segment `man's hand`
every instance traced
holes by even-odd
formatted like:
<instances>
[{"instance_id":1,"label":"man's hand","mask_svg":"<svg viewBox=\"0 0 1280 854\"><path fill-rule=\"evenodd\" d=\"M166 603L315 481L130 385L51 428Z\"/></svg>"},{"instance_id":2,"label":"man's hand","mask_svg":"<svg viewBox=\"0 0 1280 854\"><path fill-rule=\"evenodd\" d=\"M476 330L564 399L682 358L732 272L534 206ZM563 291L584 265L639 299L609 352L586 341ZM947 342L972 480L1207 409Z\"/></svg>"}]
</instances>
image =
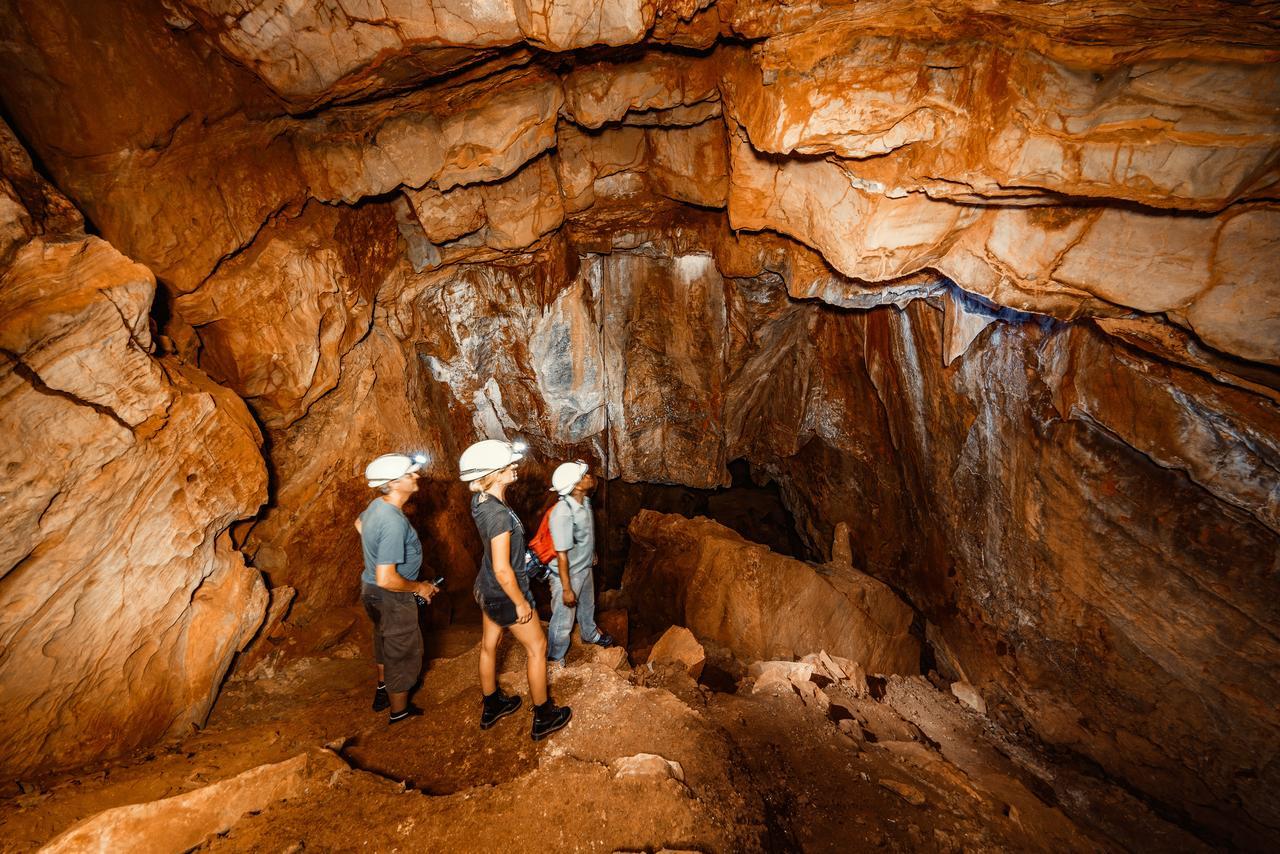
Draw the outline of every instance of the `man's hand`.
<instances>
[{"instance_id":1,"label":"man's hand","mask_svg":"<svg viewBox=\"0 0 1280 854\"><path fill-rule=\"evenodd\" d=\"M574 592L571 588L565 587L563 591L562 597L564 605L569 608L575 608L577 604L577 598Z\"/></svg>"},{"instance_id":2,"label":"man's hand","mask_svg":"<svg viewBox=\"0 0 1280 854\"><path fill-rule=\"evenodd\" d=\"M520 624L528 623L531 620L533 613L532 609L526 600L522 599L516 603L517 618L516 622Z\"/></svg>"},{"instance_id":3,"label":"man's hand","mask_svg":"<svg viewBox=\"0 0 1280 854\"><path fill-rule=\"evenodd\" d=\"M439 592L439 588L428 582L419 582L418 587L417 594L429 603L435 595Z\"/></svg>"}]
</instances>

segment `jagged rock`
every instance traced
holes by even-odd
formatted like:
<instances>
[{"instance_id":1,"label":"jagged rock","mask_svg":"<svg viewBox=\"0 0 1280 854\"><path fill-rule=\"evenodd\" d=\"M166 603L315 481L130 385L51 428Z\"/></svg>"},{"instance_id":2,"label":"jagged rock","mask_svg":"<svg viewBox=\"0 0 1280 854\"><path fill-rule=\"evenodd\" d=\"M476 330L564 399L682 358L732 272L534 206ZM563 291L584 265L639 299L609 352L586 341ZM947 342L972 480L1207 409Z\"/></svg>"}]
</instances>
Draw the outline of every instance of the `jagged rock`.
<instances>
[{"instance_id":1,"label":"jagged rock","mask_svg":"<svg viewBox=\"0 0 1280 854\"><path fill-rule=\"evenodd\" d=\"M379 454L397 451L421 452L429 458L427 474L407 511L424 543L424 571L445 574L450 590L469 590L475 568L474 524L470 519L465 486L456 480L453 425L447 418L431 419L433 395L440 394L418 361L410 362L395 340L377 327L345 357L340 384L286 431L272 435L271 461L280 479L273 505L258 517L244 547L275 583L296 587L304 598L318 606L351 603L358 595L362 565L354 519L374 495L361 476L365 465ZM422 397L406 398L407 387Z\"/></svg>"},{"instance_id":2,"label":"jagged rock","mask_svg":"<svg viewBox=\"0 0 1280 854\"><path fill-rule=\"evenodd\" d=\"M846 688L857 696L866 696L867 692L866 674L859 663L836 656L829 656L824 649L816 654L810 654L801 658L800 662L810 666L814 672Z\"/></svg>"},{"instance_id":3,"label":"jagged rock","mask_svg":"<svg viewBox=\"0 0 1280 854\"><path fill-rule=\"evenodd\" d=\"M786 464L800 516L848 523L858 553L873 556L879 576L903 590L937 628L929 633L940 660L958 663L960 678L1009 703L1044 739L1086 754L1115 774L1171 803L1183 803L1204 821L1246 839L1275 815L1268 797L1230 769L1261 768L1255 756L1269 754L1280 719L1261 711L1274 705L1274 687L1252 670L1271 645L1255 628L1278 623L1267 573L1276 553L1273 462L1279 458L1277 410L1266 396L1145 355L1086 326L1044 325L1035 319L1014 317L996 322L947 368L943 367L945 312L917 303L902 313L873 313L843 329L844 347L861 355L816 382L841 392L819 422L816 441ZM1214 756L1191 781L1181 773L1191 744L1213 732ZM927 526L885 521L905 492ZM1124 324L1111 327L1150 347L1178 347L1176 336L1155 341ZM1219 811L1229 790L1246 802L1229 828ZM1069 672L1053 663L1062 647L1079 651ZM912 530L915 546L882 535L885 530ZM861 412L886 412L885 420L855 417ZM1053 567L1053 583L1043 587L1045 567ZM862 468L866 459L899 461ZM819 543L829 538L828 526L813 535ZM827 492L836 483L860 484ZM1140 698L1161 697L1154 708Z\"/></svg>"},{"instance_id":4,"label":"jagged rock","mask_svg":"<svg viewBox=\"0 0 1280 854\"><path fill-rule=\"evenodd\" d=\"M160 854L194 848L213 836L228 831L245 813L261 811L274 802L301 794L310 781L328 781L331 774L349 767L330 751L313 751L282 762L256 767L228 779L162 800L113 808L97 814L58 836L40 849L49 853L122 850Z\"/></svg>"},{"instance_id":5,"label":"jagged rock","mask_svg":"<svg viewBox=\"0 0 1280 854\"><path fill-rule=\"evenodd\" d=\"M953 682L950 687L951 693L964 705L983 715L987 715L987 705L981 695L973 686L963 682Z\"/></svg>"},{"instance_id":6,"label":"jagged rock","mask_svg":"<svg viewBox=\"0 0 1280 854\"><path fill-rule=\"evenodd\" d=\"M252 247L219 267L198 289L175 300L174 307L200 338L199 364L250 403L268 428L283 428L299 419L316 400L337 386L341 360L368 331L373 309L373 296L398 257L392 216L386 208L340 209L312 203L297 220L277 221L262 234Z\"/></svg>"},{"instance_id":7,"label":"jagged rock","mask_svg":"<svg viewBox=\"0 0 1280 854\"><path fill-rule=\"evenodd\" d=\"M644 510L630 524L632 550L622 585L634 602L658 619L676 620L748 660L790 657L824 649L865 663L872 672L918 673L919 645L908 633L913 612L879 582L852 572L845 578L857 586L842 589L802 562L776 554L705 518L691 519Z\"/></svg>"},{"instance_id":8,"label":"jagged rock","mask_svg":"<svg viewBox=\"0 0 1280 854\"><path fill-rule=\"evenodd\" d=\"M592 129L623 119L631 112L667 111L719 99L720 64L687 55L654 52L637 61L623 64L600 62L575 68L564 78L565 112L576 123Z\"/></svg>"},{"instance_id":9,"label":"jagged rock","mask_svg":"<svg viewBox=\"0 0 1280 854\"><path fill-rule=\"evenodd\" d=\"M219 48L235 61L250 67L279 95L301 105L313 105L319 100L346 97L399 81L412 55L418 77L439 74L470 61L478 51L460 51L455 46L497 49L525 40L553 52L599 44L624 45L640 40L652 24L659 3L648 0L630 0L602 5L536 2L504 2L462 7L440 0L425 3L391 0L356 14L329 0L282 3L224 2L220 0L180 0L188 14L215 35ZM435 48L438 59L423 61L423 48Z\"/></svg>"},{"instance_id":10,"label":"jagged rock","mask_svg":"<svg viewBox=\"0 0 1280 854\"><path fill-rule=\"evenodd\" d=\"M445 243L484 228L476 238L491 248L501 250L519 249L530 245L544 234L558 227L564 219L564 207L557 178L549 157L544 156L523 168L513 176L495 184L473 184L443 193L429 188L406 192L429 239L436 243Z\"/></svg>"},{"instance_id":11,"label":"jagged rock","mask_svg":"<svg viewBox=\"0 0 1280 854\"><path fill-rule=\"evenodd\" d=\"M23 245L0 275L0 420L5 518L0 555L0 641L6 652L0 667L0 765L10 775L110 758L204 719L232 657L261 623L267 596L261 578L231 546L227 530L233 521L252 513L266 497L266 474L259 448L261 437L243 403L194 369L153 356L148 317L155 286L150 273L99 239L74 233L39 236Z\"/></svg>"},{"instance_id":12,"label":"jagged rock","mask_svg":"<svg viewBox=\"0 0 1280 854\"><path fill-rule=\"evenodd\" d=\"M1264 670L1275 658L1277 482L1276 164L1274 11L1269 5L863 1L856 4L649 2L454 7L404 2L197 0L103 4L18 0L4 7L3 107L42 165L105 239L154 271L171 297L154 314L162 340L249 398L269 432L273 491L245 546L265 570L319 605L352 601L356 542L349 521L368 497L358 475L371 453L424 445L433 458L430 485L413 512L455 588L466 591L476 549L451 460L476 435L526 435L541 455L593 453L614 477L702 487L727 486L726 463L742 458L775 481L809 548L822 555L840 522L854 534L820 579L868 614L894 597L852 572L855 565L903 590L921 610L941 671L971 683L1050 743L1081 753L1210 832L1247 847L1276 835L1276 693ZM61 524L102 545L89 569L118 598L142 542L178 543L144 555L145 590L97 672L124 672L143 706L124 742L199 718L156 673L183 671L133 623L182 627L191 590L213 640L190 671L204 693L261 610L262 590L220 532L264 497L254 426L235 400L170 359L149 356L150 275L79 235L79 217L5 141L0 186L0 260L59 298L5 312L0 334L27 367L5 369L3 386L20 487L0 550L9 561L47 559ZM87 607L49 606L76 627L64 643L80 657L117 617L84 581ZM392 195L397 233L373 241L311 222L385 216ZM121 278L103 300L61 282L112 267ZM210 484L195 508L174 509L186 469ZM649 38L620 58L603 50L545 53ZM333 261L334 244L386 252ZM4 714L23 721L41 708L24 700ZM21 567L5 576L13 591L29 582ZM39 762L63 761L56 740Z\"/></svg>"},{"instance_id":13,"label":"jagged rock","mask_svg":"<svg viewBox=\"0 0 1280 854\"><path fill-rule=\"evenodd\" d=\"M1106 57L1058 57L1072 48L1049 41L1017 45L1010 29L992 30L979 39L943 27L893 3L861 4L854 14L828 13L804 28L778 34L748 50L726 52L725 108L747 130L756 149L773 153L833 154L860 159L892 153L871 163L867 175L888 196L919 192L964 199L1049 193L1117 198L1158 206L1215 210L1265 187L1277 140L1268 112L1276 91L1276 76L1240 49L1236 65L1200 58L1191 46L1156 57L1118 62L1123 41ZM878 7L903 15L896 22L872 21ZM1231 102L1229 118L1209 105Z\"/></svg>"},{"instance_id":14,"label":"jagged rock","mask_svg":"<svg viewBox=\"0 0 1280 854\"><path fill-rule=\"evenodd\" d=\"M653 647L648 658L648 664L677 664L684 668L690 677L696 680L700 677L706 657L704 648L698 642L692 632L682 626L673 626L667 630Z\"/></svg>"}]
</instances>

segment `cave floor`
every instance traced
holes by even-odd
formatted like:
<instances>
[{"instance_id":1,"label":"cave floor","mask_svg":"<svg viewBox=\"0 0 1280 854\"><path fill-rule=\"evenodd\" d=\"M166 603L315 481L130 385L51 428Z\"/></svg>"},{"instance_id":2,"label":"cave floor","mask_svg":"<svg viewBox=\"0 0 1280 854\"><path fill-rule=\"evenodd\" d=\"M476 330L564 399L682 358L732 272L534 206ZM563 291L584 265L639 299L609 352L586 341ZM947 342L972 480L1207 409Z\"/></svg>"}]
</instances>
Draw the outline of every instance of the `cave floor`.
<instances>
[{"instance_id":1,"label":"cave floor","mask_svg":"<svg viewBox=\"0 0 1280 854\"><path fill-rule=\"evenodd\" d=\"M1000 740L989 723L922 678L890 678L877 700L840 682L823 686L821 704L792 691L753 693L749 680L732 692L712 690L677 668L628 667L618 652L576 646L553 680L554 697L576 710L571 725L542 743L528 739L529 715L524 709L487 731L479 730L476 679L478 626L463 624L430 633L430 662L415 700L428 714L393 727L369 708L372 686L365 639L357 630L317 654L266 662L225 688L206 728L134 756L23 785L0 802L0 845L4 851L33 850L82 820L111 808L187 795L255 768L305 754L311 758L297 789L229 821L197 846L202 851L494 851L518 848L540 851L725 851L1198 850L1205 846L1109 784L1045 762ZM524 689L522 650L509 640L503 646L501 681L510 692ZM150 826L163 841L163 821L181 821L180 810L162 810Z\"/></svg>"}]
</instances>

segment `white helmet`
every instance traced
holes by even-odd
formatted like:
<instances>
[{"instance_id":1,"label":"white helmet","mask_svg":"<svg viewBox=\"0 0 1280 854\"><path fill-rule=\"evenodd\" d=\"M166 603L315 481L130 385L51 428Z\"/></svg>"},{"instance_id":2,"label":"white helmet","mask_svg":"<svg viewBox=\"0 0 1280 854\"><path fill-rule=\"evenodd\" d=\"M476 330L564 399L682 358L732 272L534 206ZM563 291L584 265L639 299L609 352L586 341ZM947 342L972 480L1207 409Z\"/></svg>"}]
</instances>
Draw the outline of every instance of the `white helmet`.
<instances>
[{"instance_id":1,"label":"white helmet","mask_svg":"<svg viewBox=\"0 0 1280 854\"><path fill-rule=\"evenodd\" d=\"M460 479L465 482L475 481L524 458L524 452L509 442L491 439L474 443L463 452L459 461Z\"/></svg>"},{"instance_id":2,"label":"white helmet","mask_svg":"<svg viewBox=\"0 0 1280 854\"><path fill-rule=\"evenodd\" d=\"M365 470L365 476L370 487L380 487L403 476L419 471L423 466L426 460L420 456L411 457L407 455L398 453L383 454L370 463Z\"/></svg>"},{"instance_id":3,"label":"white helmet","mask_svg":"<svg viewBox=\"0 0 1280 854\"><path fill-rule=\"evenodd\" d=\"M552 485L550 491L556 492L563 496L571 494L577 485L588 471L588 464L581 460L563 463L554 470L551 480Z\"/></svg>"}]
</instances>

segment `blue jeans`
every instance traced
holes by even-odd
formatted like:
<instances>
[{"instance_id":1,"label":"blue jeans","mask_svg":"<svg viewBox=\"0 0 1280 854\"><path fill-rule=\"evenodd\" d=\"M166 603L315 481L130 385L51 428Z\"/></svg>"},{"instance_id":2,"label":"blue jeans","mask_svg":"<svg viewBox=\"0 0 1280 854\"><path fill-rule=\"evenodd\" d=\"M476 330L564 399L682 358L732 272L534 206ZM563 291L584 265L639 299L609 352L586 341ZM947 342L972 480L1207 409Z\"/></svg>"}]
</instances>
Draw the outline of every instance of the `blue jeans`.
<instances>
[{"instance_id":1,"label":"blue jeans","mask_svg":"<svg viewBox=\"0 0 1280 854\"><path fill-rule=\"evenodd\" d=\"M563 590L557 566L553 565L549 584L553 611L548 630L548 659L558 661L563 660L570 646L570 638L576 614L582 641L590 643L600 640L600 632L595 623L594 583L592 570L590 566L576 575L570 572L570 582L578 601L577 608L566 607L563 600Z\"/></svg>"}]
</instances>

